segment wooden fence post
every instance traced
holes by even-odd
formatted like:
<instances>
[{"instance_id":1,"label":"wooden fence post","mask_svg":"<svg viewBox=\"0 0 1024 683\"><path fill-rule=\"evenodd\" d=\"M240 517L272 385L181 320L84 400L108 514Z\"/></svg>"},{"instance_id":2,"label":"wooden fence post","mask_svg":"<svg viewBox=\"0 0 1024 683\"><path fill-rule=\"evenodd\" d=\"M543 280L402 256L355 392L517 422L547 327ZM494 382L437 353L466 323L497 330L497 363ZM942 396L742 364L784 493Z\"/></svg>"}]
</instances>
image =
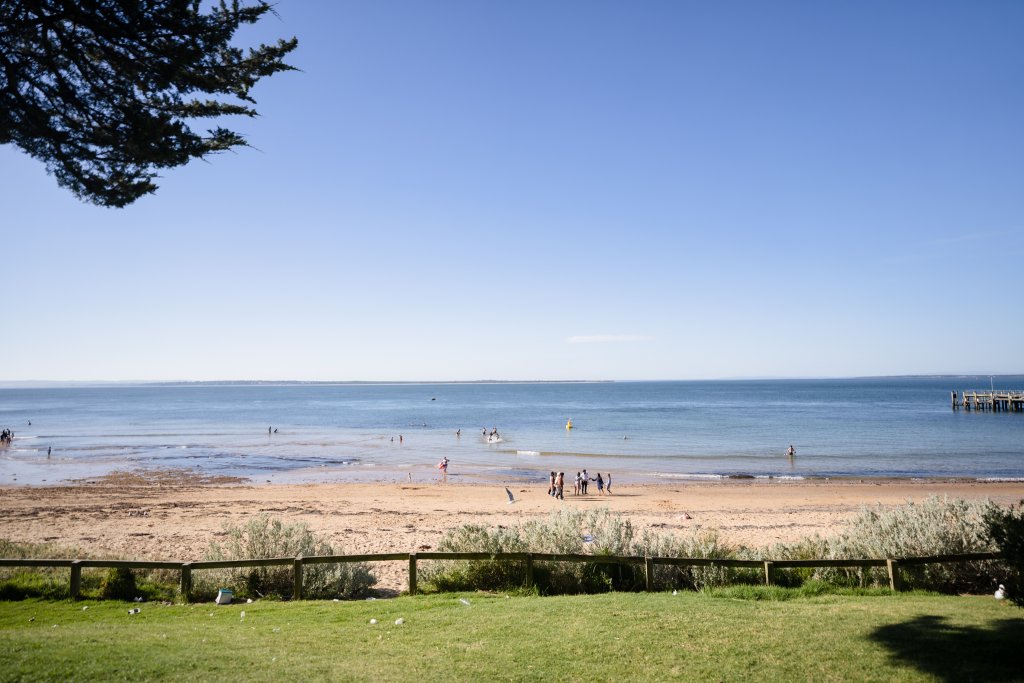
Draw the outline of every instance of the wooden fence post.
<instances>
[{"instance_id":1,"label":"wooden fence post","mask_svg":"<svg viewBox=\"0 0 1024 683\"><path fill-rule=\"evenodd\" d=\"M300 554L293 562L293 599L298 600L302 600L303 568L303 560Z\"/></svg>"},{"instance_id":2,"label":"wooden fence post","mask_svg":"<svg viewBox=\"0 0 1024 683\"><path fill-rule=\"evenodd\" d=\"M534 580L533 553L527 553L526 558L526 587L529 588L533 586Z\"/></svg>"},{"instance_id":3,"label":"wooden fence post","mask_svg":"<svg viewBox=\"0 0 1024 683\"><path fill-rule=\"evenodd\" d=\"M415 595L417 591L417 576L416 557L416 553L410 553L409 558L409 595Z\"/></svg>"},{"instance_id":4,"label":"wooden fence post","mask_svg":"<svg viewBox=\"0 0 1024 683\"><path fill-rule=\"evenodd\" d=\"M180 582L180 592L184 603L189 603L192 586L191 564L186 562L182 564Z\"/></svg>"},{"instance_id":5,"label":"wooden fence post","mask_svg":"<svg viewBox=\"0 0 1024 683\"><path fill-rule=\"evenodd\" d=\"M895 559L886 559L886 563L891 590L895 592L902 590L902 583L899 571L898 561Z\"/></svg>"},{"instance_id":6,"label":"wooden fence post","mask_svg":"<svg viewBox=\"0 0 1024 683\"><path fill-rule=\"evenodd\" d=\"M774 562L765 560L764 563L764 567L765 585L770 586L773 584Z\"/></svg>"},{"instance_id":7,"label":"wooden fence post","mask_svg":"<svg viewBox=\"0 0 1024 683\"><path fill-rule=\"evenodd\" d=\"M81 560L73 560L70 569L70 596L73 601L79 599L81 590Z\"/></svg>"},{"instance_id":8,"label":"wooden fence post","mask_svg":"<svg viewBox=\"0 0 1024 683\"><path fill-rule=\"evenodd\" d=\"M652 590L654 579L654 565L651 557L644 557L645 569L645 589L648 593Z\"/></svg>"}]
</instances>

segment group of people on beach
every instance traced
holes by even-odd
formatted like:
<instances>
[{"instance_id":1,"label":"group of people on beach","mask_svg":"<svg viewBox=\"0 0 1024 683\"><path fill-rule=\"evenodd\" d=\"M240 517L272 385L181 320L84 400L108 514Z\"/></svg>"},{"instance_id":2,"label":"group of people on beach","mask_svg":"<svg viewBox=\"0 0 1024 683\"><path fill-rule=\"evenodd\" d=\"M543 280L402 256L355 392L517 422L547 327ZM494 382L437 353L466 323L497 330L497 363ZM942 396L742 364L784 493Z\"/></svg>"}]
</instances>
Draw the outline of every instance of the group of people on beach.
<instances>
[{"instance_id":1,"label":"group of people on beach","mask_svg":"<svg viewBox=\"0 0 1024 683\"><path fill-rule=\"evenodd\" d=\"M574 496L586 495L589 481L596 482L600 495L611 495L611 473L607 473L606 477L602 477L601 473L596 473L596 477L590 477L586 469L581 472L577 472L574 482ZM557 472L550 471L548 495L564 501L564 472Z\"/></svg>"},{"instance_id":2,"label":"group of people on beach","mask_svg":"<svg viewBox=\"0 0 1024 683\"><path fill-rule=\"evenodd\" d=\"M0 446L9 446L13 440L14 434L13 430L6 428L0 433Z\"/></svg>"}]
</instances>

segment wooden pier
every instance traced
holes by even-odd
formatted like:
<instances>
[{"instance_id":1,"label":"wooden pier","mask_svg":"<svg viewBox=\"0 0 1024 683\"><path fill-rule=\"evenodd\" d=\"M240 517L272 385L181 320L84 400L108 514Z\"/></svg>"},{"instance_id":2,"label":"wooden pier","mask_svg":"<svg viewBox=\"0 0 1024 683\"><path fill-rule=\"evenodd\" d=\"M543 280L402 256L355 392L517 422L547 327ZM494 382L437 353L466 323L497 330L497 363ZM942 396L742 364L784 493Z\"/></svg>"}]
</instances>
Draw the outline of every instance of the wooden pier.
<instances>
[{"instance_id":1,"label":"wooden pier","mask_svg":"<svg viewBox=\"0 0 1024 683\"><path fill-rule=\"evenodd\" d=\"M961 407L966 410L989 411L999 412L1003 411L1024 412L1024 391L992 390L988 391L965 391L959 394L955 391L951 391L952 407L955 411Z\"/></svg>"}]
</instances>

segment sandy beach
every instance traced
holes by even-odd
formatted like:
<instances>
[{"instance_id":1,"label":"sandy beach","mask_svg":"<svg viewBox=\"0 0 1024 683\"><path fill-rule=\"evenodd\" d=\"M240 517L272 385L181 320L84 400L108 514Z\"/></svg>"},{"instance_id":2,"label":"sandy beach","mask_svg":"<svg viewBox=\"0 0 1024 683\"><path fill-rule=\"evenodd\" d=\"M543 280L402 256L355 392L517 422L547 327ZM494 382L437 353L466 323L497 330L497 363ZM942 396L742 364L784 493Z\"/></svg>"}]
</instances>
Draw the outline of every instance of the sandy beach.
<instances>
[{"instance_id":1,"label":"sandy beach","mask_svg":"<svg viewBox=\"0 0 1024 683\"><path fill-rule=\"evenodd\" d=\"M562 509L605 507L628 516L637 529L654 528L662 532L679 533L716 528L725 540L737 545L760 546L816 534L827 536L838 532L844 522L865 505L894 506L936 495L1010 503L1024 499L1024 483L935 480L816 480L795 482L749 481L616 485L612 496L573 496L570 489L563 503L547 496L544 485L518 486L511 488L518 502L510 505L502 484L376 483L261 485L225 478L208 478L179 471L145 474L121 473L60 486L0 487L0 537L14 541L45 542L82 549L96 555L130 559L201 560L211 541L221 537L225 523L239 523L261 513L305 523L348 553L401 552L435 549L445 530L470 522L491 525L515 525ZM374 567L382 594L404 589L407 570L402 563L380 563Z\"/></svg>"}]
</instances>

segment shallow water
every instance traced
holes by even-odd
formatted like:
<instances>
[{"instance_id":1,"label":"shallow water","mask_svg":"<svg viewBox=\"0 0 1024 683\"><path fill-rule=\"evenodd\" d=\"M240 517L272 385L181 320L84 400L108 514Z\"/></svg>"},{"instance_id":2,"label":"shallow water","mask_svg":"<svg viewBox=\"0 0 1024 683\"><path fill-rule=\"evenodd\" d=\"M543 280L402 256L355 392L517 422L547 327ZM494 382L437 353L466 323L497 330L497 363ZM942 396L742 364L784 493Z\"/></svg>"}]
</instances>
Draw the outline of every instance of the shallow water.
<instances>
[{"instance_id":1,"label":"shallow water","mask_svg":"<svg viewBox=\"0 0 1024 683\"><path fill-rule=\"evenodd\" d=\"M0 389L0 426L15 429L15 443L0 452L0 483L36 484L92 476L119 469L182 467L267 481L387 480L436 476L435 464L444 456L451 458L450 478L535 479L549 470L616 472L623 481L638 478L797 477L949 477L1024 479L1024 413L981 413L950 410L949 391L988 388L989 377L669 382L359 385L152 385L18 389ZM1024 377L994 377L997 388L1024 388ZM488 444L481 430L499 429L500 441ZM784 456L790 443L798 450L795 459Z\"/></svg>"}]
</instances>

